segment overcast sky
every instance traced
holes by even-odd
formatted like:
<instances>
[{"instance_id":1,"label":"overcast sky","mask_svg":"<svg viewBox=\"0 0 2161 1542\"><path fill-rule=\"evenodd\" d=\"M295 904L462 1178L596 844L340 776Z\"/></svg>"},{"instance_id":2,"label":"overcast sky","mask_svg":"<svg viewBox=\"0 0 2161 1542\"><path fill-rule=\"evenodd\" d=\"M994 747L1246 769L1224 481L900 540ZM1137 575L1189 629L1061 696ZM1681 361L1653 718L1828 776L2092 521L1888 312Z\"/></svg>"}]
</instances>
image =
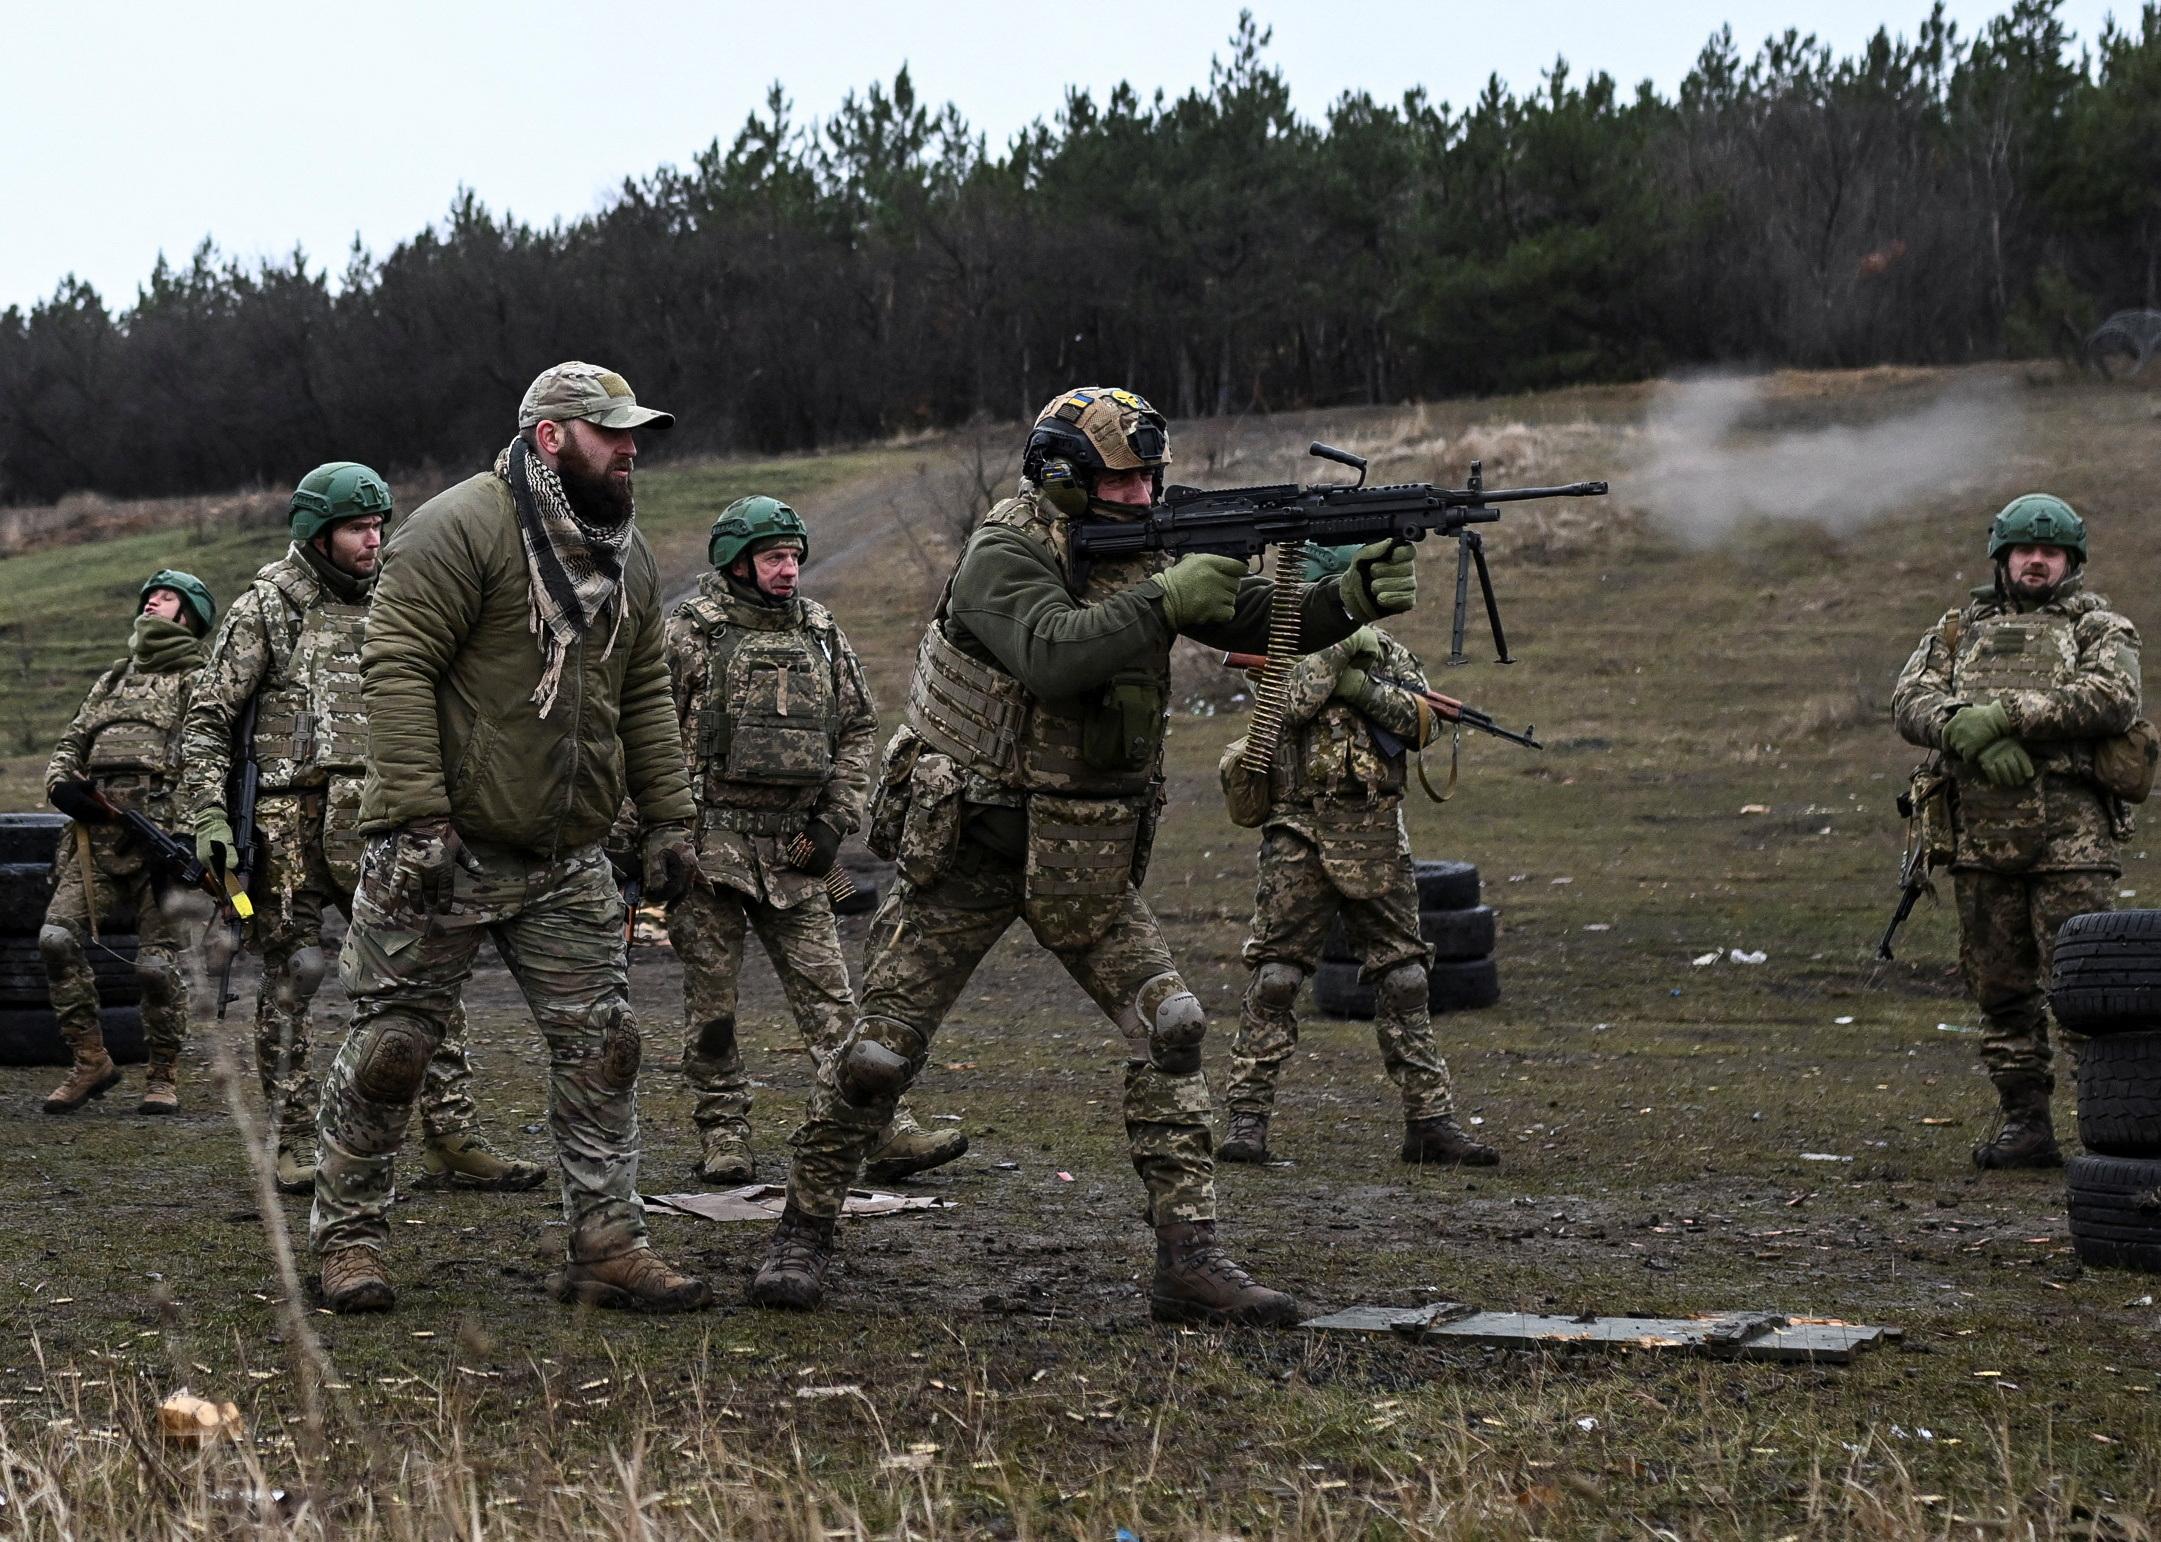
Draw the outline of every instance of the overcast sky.
<instances>
[{"instance_id":1,"label":"overcast sky","mask_svg":"<svg viewBox=\"0 0 2161 1542\"><path fill-rule=\"evenodd\" d=\"M161 250L178 263L207 235L225 252L251 259L301 248L336 273L355 234L379 255L443 214L462 184L496 208L539 223L593 211L620 182L730 139L777 79L804 120L828 114L844 96L907 65L925 102L953 101L995 148L1031 119L1055 114L1070 83L1103 95L1120 80L1174 95L1202 82L1236 23L1236 0L1095 0L1063 6L947 0L943 4L646 0L637 6L394 0L349 4L0 0L0 210L0 307L33 303L73 271L117 306L129 303ZM1925 0L1889 12L1864 0L1512 0L1254 0L1301 113L1316 118L1346 89L1392 100L1413 85L1461 106L1493 71L1518 90L1533 87L1558 53L1580 74L1603 69L1629 87L1647 77L1669 94L1718 25L1729 22L1745 54L1768 35L1798 25L1849 53L1882 24L1909 34L1926 13ZM2111 10L2136 17L2136 0L2064 0L2064 21L2089 43ZM1947 11L1969 33L2010 0L1948 0Z\"/></svg>"}]
</instances>

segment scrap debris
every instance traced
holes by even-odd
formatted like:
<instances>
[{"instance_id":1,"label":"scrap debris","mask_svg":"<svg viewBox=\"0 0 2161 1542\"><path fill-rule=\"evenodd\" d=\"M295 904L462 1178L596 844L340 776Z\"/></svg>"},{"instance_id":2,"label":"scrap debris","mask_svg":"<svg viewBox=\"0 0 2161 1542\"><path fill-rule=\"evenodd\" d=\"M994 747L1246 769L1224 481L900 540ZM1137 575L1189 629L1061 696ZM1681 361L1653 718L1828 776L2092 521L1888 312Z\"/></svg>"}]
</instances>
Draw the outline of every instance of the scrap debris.
<instances>
[{"instance_id":1,"label":"scrap debris","mask_svg":"<svg viewBox=\"0 0 2161 1542\"><path fill-rule=\"evenodd\" d=\"M167 1439L201 1445L224 1436L239 1437L244 1431L244 1421L236 1404L230 1401L219 1404L197 1396L183 1388L165 1399L158 1408L159 1429Z\"/></svg>"},{"instance_id":2,"label":"scrap debris","mask_svg":"<svg viewBox=\"0 0 2161 1542\"><path fill-rule=\"evenodd\" d=\"M714 1221L755 1221L778 1220L785 1205L785 1185L753 1184L729 1190L642 1196L646 1205ZM882 1215L906 1211L931 1210L951 1207L954 1201L934 1196L912 1196L852 1188L846 1197L843 1214L853 1217Z\"/></svg>"},{"instance_id":3,"label":"scrap debris","mask_svg":"<svg viewBox=\"0 0 2161 1542\"><path fill-rule=\"evenodd\" d=\"M1526 1348L1546 1346L1689 1350L1736 1359L1833 1364L1848 1364L1859 1351L1902 1338L1902 1329L1758 1312L1707 1313L1689 1317L1563 1316L1517 1312L1488 1312L1457 1302L1436 1302L1414 1307L1359 1306L1308 1320L1300 1325L1312 1331L1395 1335L1420 1343L1463 1343Z\"/></svg>"}]
</instances>

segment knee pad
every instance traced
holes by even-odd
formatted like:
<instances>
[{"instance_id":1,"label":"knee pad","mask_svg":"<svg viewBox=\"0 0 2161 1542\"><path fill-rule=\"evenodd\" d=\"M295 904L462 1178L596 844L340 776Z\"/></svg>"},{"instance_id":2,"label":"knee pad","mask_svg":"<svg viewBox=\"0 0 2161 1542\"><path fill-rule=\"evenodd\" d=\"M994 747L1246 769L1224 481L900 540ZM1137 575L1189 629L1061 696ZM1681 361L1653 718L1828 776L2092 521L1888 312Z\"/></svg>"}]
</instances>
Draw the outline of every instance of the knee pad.
<instances>
[{"instance_id":1,"label":"knee pad","mask_svg":"<svg viewBox=\"0 0 2161 1542\"><path fill-rule=\"evenodd\" d=\"M1264 1012L1274 1013L1291 1011L1305 975L1296 965L1278 961L1271 961L1260 966L1254 977L1252 990L1256 1005Z\"/></svg>"},{"instance_id":2,"label":"knee pad","mask_svg":"<svg viewBox=\"0 0 2161 1542\"><path fill-rule=\"evenodd\" d=\"M356 1058L353 1085L362 1096L379 1103L402 1104L412 1102L421 1091L433 1046L432 1039L415 1021L387 1017L362 1030L365 1036Z\"/></svg>"},{"instance_id":3,"label":"knee pad","mask_svg":"<svg viewBox=\"0 0 2161 1542\"><path fill-rule=\"evenodd\" d=\"M717 1062L725 1060L734 1052L737 1040L736 1022L731 1014L710 1019L701 1025L692 1044L690 1058Z\"/></svg>"},{"instance_id":4,"label":"knee pad","mask_svg":"<svg viewBox=\"0 0 2161 1542\"><path fill-rule=\"evenodd\" d=\"M634 1017L625 1003L612 1000L595 1009L595 1016L603 1019L599 1055L601 1076L610 1087L620 1090L634 1086L642 1055L642 1039Z\"/></svg>"},{"instance_id":5,"label":"knee pad","mask_svg":"<svg viewBox=\"0 0 2161 1542\"><path fill-rule=\"evenodd\" d=\"M181 1000L184 995L184 987L176 962L162 952L139 952L134 962L133 970L147 1003L162 1005Z\"/></svg>"},{"instance_id":6,"label":"knee pad","mask_svg":"<svg viewBox=\"0 0 2161 1542\"><path fill-rule=\"evenodd\" d=\"M923 1035L899 1020L886 1017L867 1017L858 1022L836 1054L834 1062L835 1085L845 1102L859 1106L898 1099L914 1081L928 1046Z\"/></svg>"},{"instance_id":7,"label":"knee pad","mask_svg":"<svg viewBox=\"0 0 2161 1542\"><path fill-rule=\"evenodd\" d=\"M82 947L72 929L61 925L48 923L41 926L37 940L39 952L48 970L64 967L72 961Z\"/></svg>"},{"instance_id":8,"label":"knee pad","mask_svg":"<svg viewBox=\"0 0 2161 1542\"><path fill-rule=\"evenodd\" d=\"M1175 973L1165 973L1145 982L1135 997L1134 1012L1146 1032L1149 1063L1167 1075L1186 1077L1200 1070L1201 1047L1206 1031L1206 1016L1199 1002Z\"/></svg>"},{"instance_id":9,"label":"knee pad","mask_svg":"<svg viewBox=\"0 0 2161 1542\"><path fill-rule=\"evenodd\" d=\"M1405 1013L1425 1005L1428 995L1428 974L1425 967L1415 962L1405 962L1390 969L1376 981L1376 1004L1380 1009L1398 1013Z\"/></svg>"},{"instance_id":10,"label":"knee pad","mask_svg":"<svg viewBox=\"0 0 2161 1542\"><path fill-rule=\"evenodd\" d=\"M320 987L327 973L328 961L320 946L311 945L294 952L289 967L293 988L303 1000L311 998Z\"/></svg>"}]
</instances>

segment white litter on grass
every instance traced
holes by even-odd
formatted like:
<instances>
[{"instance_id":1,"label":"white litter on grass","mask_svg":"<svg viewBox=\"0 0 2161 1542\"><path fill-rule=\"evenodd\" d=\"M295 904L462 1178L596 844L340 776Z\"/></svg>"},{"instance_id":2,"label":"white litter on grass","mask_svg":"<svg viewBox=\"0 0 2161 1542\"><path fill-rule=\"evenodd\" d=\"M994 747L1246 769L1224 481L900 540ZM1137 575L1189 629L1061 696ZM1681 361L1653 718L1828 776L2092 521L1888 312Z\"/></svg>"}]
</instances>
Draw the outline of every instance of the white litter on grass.
<instances>
[{"instance_id":1,"label":"white litter on grass","mask_svg":"<svg viewBox=\"0 0 2161 1542\"><path fill-rule=\"evenodd\" d=\"M1980 1031L1975 1028L1943 1022L1939 1022L1936 1026L1936 1031L1960 1034L1974 1034Z\"/></svg>"},{"instance_id":2,"label":"white litter on grass","mask_svg":"<svg viewBox=\"0 0 2161 1542\"><path fill-rule=\"evenodd\" d=\"M1691 961L1693 967L1707 967L1718 962L1720 955L1716 949L1712 951L1695 957Z\"/></svg>"},{"instance_id":3,"label":"white litter on grass","mask_svg":"<svg viewBox=\"0 0 2161 1542\"><path fill-rule=\"evenodd\" d=\"M2127 899L2137 897L2138 891L2134 889L2120 889L2118 897Z\"/></svg>"},{"instance_id":4,"label":"white litter on grass","mask_svg":"<svg viewBox=\"0 0 2161 1542\"><path fill-rule=\"evenodd\" d=\"M1835 1025L1849 1025L1855 1022L1855 1018L1850 1015L1836 1017L1834 1020Z\"/></svg>"},{"instance_id":5,"label":"white litter on grass","mask_svg":"<svg viewBox=\"0 0 2161 1542\"><path fill-rule=\"evenodd\" d=\"M1767 961L1767 953L1761 950L1751 952L1736 948L1731 950L1729 955L1732 962L1745 965L1760 965Z\"/></svg>"},{"instance_id":6,"label":"white litter on grass","mask_svg":"<svg viewBox=\"0 0 2161 1542\"><path fill-rule=\"evenodd\" d=\"M1827 1153L1805 1151L1799 1154L1801 1160L1808 1161L1850 1163L1854 1160L1852 1156Z\"/></svg>"},{"instance_id":7,"label":"white litter on grass","mask_svg":"<svg viewBox=\"0 0 2161 1542\"><path fill-rule=\"evenodd\" d=\"M1584 1431L1594 1431L1599 1428L1599 1421L1594 1417L1587 1416L1576 1419L1575 1423L1577 1428Z\"/></svg>"},{"instance_id":8,"label":"white litter on grass","mask_svg":"<svg viewBox=\"0 0 2161 1542\"><path fill-rule=\"evenodd\" d=\"M1584 925L1583 930L1589 932L1605 932L1613 929L1611 923L1593 923Z\"/></svg>"}]
</instances>

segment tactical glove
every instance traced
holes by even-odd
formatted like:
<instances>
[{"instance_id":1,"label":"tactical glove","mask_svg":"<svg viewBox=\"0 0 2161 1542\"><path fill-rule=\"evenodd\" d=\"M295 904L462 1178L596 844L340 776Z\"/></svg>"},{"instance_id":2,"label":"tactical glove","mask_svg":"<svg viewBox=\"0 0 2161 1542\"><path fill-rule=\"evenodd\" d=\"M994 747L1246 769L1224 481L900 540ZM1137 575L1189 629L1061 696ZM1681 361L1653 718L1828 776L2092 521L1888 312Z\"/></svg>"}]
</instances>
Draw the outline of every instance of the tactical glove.
<instances>
[{"instance_id":1,"label":"tactical glove","mask_svg":"<svg viewBox=\"0 0 2161 1542\"><path fill-rule=\"evenodd\" d=\"M1378 662L1382 653L1380 635L1371 625L1363 625L1336 646L1342 650L1345 663L1360 665Z\"/></svg>"},{"instance_id":2,"label":"tactical glove","mask_svg":"<svg viewBox=\"0 0 2161 1542\"><path fill-rule=\"evenodd\" d=\"M1976 758L1976 763L1983 777L1990 785L2001 788L2022 785L2032 780L2036 774L2036 767L2020 742L2016 738L2003 737L1987 745Z\"/></svg>"},{"instance_id":3,"label":"tactical glove","mask_svg":"<svg viewBox=\"0 0 2161 1542\"><path fill-rule=\"evenodd\" d=\"M2010 716L2001 704L1962 707L1949 720L1943 730L1943 747L1960 759L1974 760L1987 745L2011 732Z\"/></svg>"},{"instance_id":4,"label":"tactical glove","mask_svg":"<svg viewBox=\"0 0 2161 1542\"><path fill-rule=\"evenodd\" d=\"M820 820L812 819L807 821L803 833L809 848L797 867L811 876L822 878L832 870L842 838L841 833Z\"/></svg>"},{"instance_id":5,"label":"tactical glove","mask_svg":"<svg viewBox=\"0 0 2161 1542\"><path fill-rule=\"evenodd\" d=\"M1221 625L1234 617L1237 590L1249 573L1246 564L1238 559L1214 554L1194 553L1180 559L1176 564L1156 575L1154 580L1161 588L1164 617L1173 630L1182 632L1194 626Z\"/></svg>"},{"instance_id":6,"label":"tactical glove","mask_svg":"<svg viewBox=\"0 0 2161 1542\"><path fill-rule=\"evenodd\" d=\"M697 854L687 826L680 824L655 826L646 833L643 855L646 899L667 906L689 892L698 873Z\"/></svg>"},{"instance_id":7,"label":"tactical glove","mask_svg":"<svg viewBox=\"0 0 2161 1542\"><path fill-rule=\"evenodd\" d=\"M233 871L235 865L233 860L236 838L222 809L213 807L204 810L196 817L194 834L197 859L210 871L221 874Z\"/></svg>"},{"instance_id":8,"label":"tactical glove","mask_svg":"<svg viewBox=\"0 0 2161 1542\"><path fill-rule=\"evenodd\" d=\"M1412 610L1417 590L1414 551L1408 542L1386 539L1361 547L1339 582L1342 601L1348 614L1359 623L1370 623L1390 615Z\"/></svg>"},{"instance_id":9,"label":"tactical glove","mask_svg":"<svg viewBox=\"0 0 2161 1542\"><path fill-rule=\"evenodd\" d=\"M75 779L55 783L48 791L48 799L56 809L82 824L101 824L110 822L110 817L94 798L96 783L87 780Z\"/></svg>"},{"instance_id":10,"label":"tactical glove","mask_svg":"<svg viewBox=\"0 0 2161 1542\"><path fill-rule=\"evenodd\" d=\"M1334 699L1341 700L1356 708L1363 708L1374 687L1371 679L1364 670L1353 666L1339 672L1331 694Z\"/></svg>"}]
</instances>

